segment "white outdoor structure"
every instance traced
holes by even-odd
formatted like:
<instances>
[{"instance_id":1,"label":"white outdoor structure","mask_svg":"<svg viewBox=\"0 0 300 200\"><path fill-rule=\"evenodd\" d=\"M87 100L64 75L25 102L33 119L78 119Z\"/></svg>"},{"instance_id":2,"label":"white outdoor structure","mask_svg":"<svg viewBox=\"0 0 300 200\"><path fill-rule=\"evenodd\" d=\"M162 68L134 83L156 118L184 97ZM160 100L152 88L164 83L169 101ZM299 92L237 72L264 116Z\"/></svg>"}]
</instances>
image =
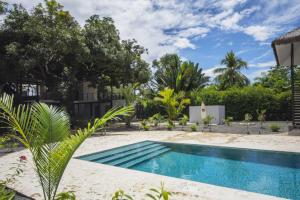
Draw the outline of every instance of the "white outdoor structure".
<instances>
[{"instance_id":1,"label":"white outdoor structure","mask_svg":"<svg viewBox=\"0 0 300 200\"><path fill-rule=\"evenodd\" d=\"M189 120L191 123L195 123L197 122L201 123L204 117L209 115L213 117L212 124L222 124L224 119L225 119L225 106L223 105L216 105L206 106L203 104L200 106L189 106Z\"/></svg>"}]
</instances>

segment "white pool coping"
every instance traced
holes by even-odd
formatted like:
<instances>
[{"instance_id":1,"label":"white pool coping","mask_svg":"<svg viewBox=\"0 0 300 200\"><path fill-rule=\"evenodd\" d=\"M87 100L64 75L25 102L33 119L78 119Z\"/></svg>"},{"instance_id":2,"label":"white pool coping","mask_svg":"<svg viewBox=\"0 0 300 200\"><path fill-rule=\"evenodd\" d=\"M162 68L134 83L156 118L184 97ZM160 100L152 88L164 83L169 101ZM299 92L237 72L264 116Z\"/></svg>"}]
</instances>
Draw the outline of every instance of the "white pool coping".
<instances>
[{"instance_id":1,"label":"white pool coping","mask_svg":"<svg viewBox=\"0 0 300 200\"><path fill-rule=\"evenodd\" d=\"M145 195L151 187L159 187L160 182L164 182L166 189L174 193L171 199L178 200L186 199L190 200L207 199L272 199L280 199L275 197L241 190L223 187L176 178L127 169L106 165L91 162L72 158L65 173L60 186L59 191L65 191L74 190L78 200L100 199L102 200L111 199L113 192L121 188L137 200L146 199ZM148 140L198 144L233 147L258 149L293 152L300 152L300 137L296 136L288 136L284 134L276 135L249 135L227 134L191 132L171 131L150 131L148 132L136 131L130 132L118 132L112 133L107 136L92 137L86 140L83 144L76 152L74 157L125 145ZM29 160L24 169L24 174L20 177L10 186L20 192L38 199L42 199L42 192L37 178L34 172L32 162ZM0 179L4 179L5 175L10 173L10 169L18 157L22 155L31 156L27 150L9 154L0 158Z\"/></svg>"}]
</instances>

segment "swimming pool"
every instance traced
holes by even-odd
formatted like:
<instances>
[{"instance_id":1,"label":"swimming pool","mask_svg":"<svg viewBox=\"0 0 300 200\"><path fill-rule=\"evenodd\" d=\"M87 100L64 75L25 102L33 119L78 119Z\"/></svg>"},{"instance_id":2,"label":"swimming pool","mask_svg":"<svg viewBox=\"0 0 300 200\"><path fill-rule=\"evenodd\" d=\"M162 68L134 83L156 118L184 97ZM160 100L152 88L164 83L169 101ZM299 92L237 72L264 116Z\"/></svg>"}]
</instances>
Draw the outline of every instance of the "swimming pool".
<instances>
[{"instance_id":1,"label":"swimming pool","mask_svg":"<svg viewBox=\"0 0 300 200\"><path fill-rule=\"evenodd\" d=\"M137 143L78 157L84 160L147 172L184 179L226 187L233 188L291 199L300 199L300 154L270 151L223 147L199 145L171 143L148 141Z\"/></svg>"}]
</instances>

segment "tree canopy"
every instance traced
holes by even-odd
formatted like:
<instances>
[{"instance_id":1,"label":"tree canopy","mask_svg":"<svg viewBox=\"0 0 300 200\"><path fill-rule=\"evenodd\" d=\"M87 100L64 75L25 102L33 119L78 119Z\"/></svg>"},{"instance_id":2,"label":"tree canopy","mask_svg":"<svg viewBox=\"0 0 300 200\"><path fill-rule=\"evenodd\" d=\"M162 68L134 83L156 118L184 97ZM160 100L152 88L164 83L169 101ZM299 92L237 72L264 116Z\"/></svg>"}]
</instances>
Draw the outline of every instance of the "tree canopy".
<instances>
[{"instance_id":1,"label":"tree canopy","mask_svg":"<svg viewBox=\"0 0 300 200\"><path fill-rule=\"evenodd\" d=\"M63 8L63 6L54 0L45 0L45 2L37 5L29 12L20 5L12 5L5 16L0 28L0 55L1 59L0 64L1 76L0 74L1 85L10 82L26 80L30 79L39 80L48 87L49 90L58 91L63 88L71 87L79 81L84 80L89 80L94 84L116 86L137 82L144 83L148 81L150 77L150 70L148 65L142 58L142 54L146 53L146 49L138 44L134 39L130 40L122 41L112 19L110 18L104 18L94 15L87 19L84 27L81 27L71 14ZM4 5L5 4L1 4L1 9Z\"/></svg>"},{"instance_id":2,"label":"tree canopy","mask_svg":"<svg viewBox=\"0 0 300 200\"><path fill-rule=\"evenodd\" d=\"M217 75L215 79L216 81L219 85L220 89L225 89L229 88L233 86L241 86L239 87L245 86L250 84L250 82L248 78L243 74L242 74L241 70L247 68L247 63L240 58L235 55L233 51L231 51L226 54L225 58L221 60L221 64L225 67L221 67L214 70L214 71Z\"/></svg>"},{"instance_id":3,"label":"tree canopy","mask_svg":"<svg viewBox=\"0 0 300 200\"><path fill-rule=\"evenodd\" d=\"M208 84L209 78L202 72L202 68L200 68L198 63L196 64L190 61L186 61L182 62L177 54L166 54L158 60L153 60L153 66L156 70L154 77L154 82L156 83L159 90L163 89L167 87L174 89L175 92L184 91L188 92L194 89L202 88Z\"/></svg>"}]
</instances>

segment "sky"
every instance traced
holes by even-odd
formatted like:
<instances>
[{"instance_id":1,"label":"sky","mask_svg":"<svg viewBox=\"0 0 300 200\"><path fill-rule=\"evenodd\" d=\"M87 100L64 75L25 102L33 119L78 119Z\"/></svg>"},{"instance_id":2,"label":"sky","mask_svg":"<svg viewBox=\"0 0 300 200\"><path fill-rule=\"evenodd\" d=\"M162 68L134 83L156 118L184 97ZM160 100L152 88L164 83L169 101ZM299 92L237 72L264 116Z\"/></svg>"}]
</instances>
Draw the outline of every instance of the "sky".
<instances>
[{"instance_id":1,"label":"sky","mask_svg":"<svg viewBox=\"0 0 300 200\"><path fill-rule=\"evenodd\" d=\"M199 64L207 75L214 77L213 70L220 66L220 62L228 51L233 50L237 55L248 63L248 69L243 71L248 77L252 80L275 65L275 60L271 46L271 42L277 37L300 26L300 0L58 0L75 18L82 25L89 16L96 14L102 17L112 17L120 33L121 39L127 39L134 38L143 46L148 49L149 53L143 57L150 63L155 59L167 53L177 53L181 56L183 60L189 60ZM30 10L38 3L42 2L42 0L8 0L9 3L21 3L26 8Z\"/></svg>"}]
</instances>

